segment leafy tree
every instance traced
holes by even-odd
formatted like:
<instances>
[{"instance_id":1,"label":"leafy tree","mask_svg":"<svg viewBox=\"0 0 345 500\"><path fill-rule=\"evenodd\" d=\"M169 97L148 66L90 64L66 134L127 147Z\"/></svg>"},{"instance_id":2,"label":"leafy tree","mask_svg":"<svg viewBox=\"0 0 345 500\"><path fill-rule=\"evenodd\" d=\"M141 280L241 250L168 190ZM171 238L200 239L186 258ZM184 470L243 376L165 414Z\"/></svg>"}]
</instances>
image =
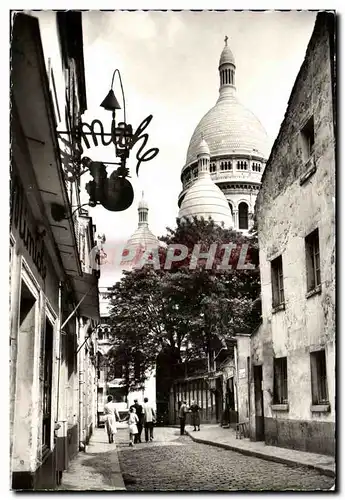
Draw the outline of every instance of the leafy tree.
<instances>
[{"instance_id":1,"label":"leafy tree","mask_svg":"<svg viewBox=\"0 0 345 500\"><path fill-rule=\"evenodd\" d=\"M259 293L260 295L259 272L258 267L248 270L236 268L242 257L243 264L251 262L256 266L258 262L258 248L256 235L245 236L241 233L224 229L211 221L195 219L191 221L177 220L177 226L174 230L167 228L167 235L160 239L168 246L159 252L160 265L158 270L153 261L149 261L140 269L124 272L123 278L110 289L111 305L111 320L115 336L114 347L110 356L114 364L117 358L127 362L126 386L133 387L142 384L145 379L145 371L153 367L159 354L164 352L164 360L170 381L175 377L183 361L209 357L212 351L220 349L225 342L237 333L249 332L259 323L260 313ZM187 256L182 260L174 261L167 265L171 245L183 245L188 248ZM208 252L211 245L215 245L215 257L211 265L207 266L207 256L202 256L196 261L195 245L199 245L200 252ZM222 269L226 247L230 242L234 246L229 263L233 269ZM135 364L139 354L143 368L139 377L135 370ZM248 250L241 257L241 252L248 244Z\"/></svg>"}]
</instances>

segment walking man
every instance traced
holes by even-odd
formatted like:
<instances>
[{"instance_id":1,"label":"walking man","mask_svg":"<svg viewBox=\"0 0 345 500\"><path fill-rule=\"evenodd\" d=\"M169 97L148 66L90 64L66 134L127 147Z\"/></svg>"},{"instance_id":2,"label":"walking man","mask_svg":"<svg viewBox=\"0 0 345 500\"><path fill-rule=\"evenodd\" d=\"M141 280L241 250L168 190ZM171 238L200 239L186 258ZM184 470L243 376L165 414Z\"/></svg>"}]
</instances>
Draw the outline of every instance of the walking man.
<instances>
[{"instance_id":1,"label":"walking man","mask_svg":"<svg viewBox=\"0 0 345 500\"><path fill-rule=\"evenodd\" d=\"M185 433L185 428L187 409L187 405L186 401L183 401L179 411L180 425L180 435L184 435Z\"/></svg>"},{"instance_id":2,"label":"walking man","mask_svg":"<svg viewBox=\"0 0 345 500\"><path fill-rule=\"evenodd\" d=\"M154 440L153 439L153 428L156 416L155 415L155 411L152 406L148 401L148 397L145 397L144 400L143 408L144 416L145 436L145 440L146 442Z\"/></svg>"},{"instance_id":3,"label":"walking man","mask_svg":"<svg viewBox=\"0 0 345 500\"><path fill-rule=\"evenodd\" d=\"M136 414L137 414L139 420L137 424L138 432L138 433L135 437L137 443L141 443L141 437L143 426L144 415L143 406L139 404L137 399L134 400L134 405L133 405L136 410Z\"/></svg>"}]
</instances>

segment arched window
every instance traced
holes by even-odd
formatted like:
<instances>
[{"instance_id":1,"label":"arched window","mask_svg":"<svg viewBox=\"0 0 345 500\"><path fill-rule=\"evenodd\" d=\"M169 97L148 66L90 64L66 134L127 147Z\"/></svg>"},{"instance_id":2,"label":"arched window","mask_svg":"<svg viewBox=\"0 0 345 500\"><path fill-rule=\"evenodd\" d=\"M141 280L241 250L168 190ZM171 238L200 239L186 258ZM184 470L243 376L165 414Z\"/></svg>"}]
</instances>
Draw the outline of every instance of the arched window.
<instances>
[{"instance_id":1,"label":"arched window","mask_svg":"<svg viewBox=\"0 0 345 500\"><path fill-rule=\"evenodd\" d=\"M244 162L244 170L247 170L247 162Z\"/></svg>"},{"instance_id":2,"label":"arched window","mask_svg":"<svg viewBox=\"0 0 345 500\"><path fill-rule=\"evenodd\" d=\"M231 211L232 217L234 215L233 212L233 207L232 203L229 202L228 205L229 203L229 207Z\"/></svg>"},{"instance_id":3,"label":"arched window","mask_svg":"<svg viewBox=\"0 0 345 500\"><path fill-rule=\"evenodd\" d=\"M238 160L237 165L237 169L240 169L240 163Z\"/></svg>"},{"instance_id":4,"label":"arched window","mask_svg":"<svg viewBox=\"0 0 345 500\"><path fill-rule=\"evenodd\" d=\"M238 208L239 216L239 229L248 229L248 206L246 203L242 202L239 205L239 210Z\"/></svg>"}]
</instances>

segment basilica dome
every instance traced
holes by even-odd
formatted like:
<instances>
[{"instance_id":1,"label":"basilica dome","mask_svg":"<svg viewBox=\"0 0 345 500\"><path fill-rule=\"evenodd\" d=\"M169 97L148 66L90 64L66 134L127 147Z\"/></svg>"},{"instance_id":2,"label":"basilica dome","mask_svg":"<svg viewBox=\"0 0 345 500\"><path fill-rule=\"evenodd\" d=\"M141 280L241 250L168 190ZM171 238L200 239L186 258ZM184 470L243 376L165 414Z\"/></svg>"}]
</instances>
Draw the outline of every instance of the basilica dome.
<instances>
[{"instance_id":1,"label":"basilica dome","mask_svg":"<svg viewBox=\"0 0 345 500\"><path fill-rule=\"evenodd\" d=\"M219 97L214 107L209 110L199 122L193 134L187 151L186 166L192 164L197 160L196 152L201 136L205 139L210 149L211 161L214 157L221 156L246 155L264 158L268 158L268 138L265 130L257 117L240 103L236 95L235 78L236 69L234 56L227 43L229 37L225 37L225 45L220 56L218 68L220 79Z\"/></svg>"},{"instance_id":2,"label":"basilica dome","mask_svg":"<svg viewBox=\"0 0 345 500\"><path fill-rule=\"evenodd\" d=\"M264 128L254 114L243 106L238 100L235 94L229 92L225 99L219 98L215 106L208 111L198 124L192 136L187 153L186 164L188 165L197 161L197 149L201 135L205 139L209 147L211 158L216 156L225 155L243 154L256 156L267 158L268 152L267 135Z\"/></svg>"}]
</instances>

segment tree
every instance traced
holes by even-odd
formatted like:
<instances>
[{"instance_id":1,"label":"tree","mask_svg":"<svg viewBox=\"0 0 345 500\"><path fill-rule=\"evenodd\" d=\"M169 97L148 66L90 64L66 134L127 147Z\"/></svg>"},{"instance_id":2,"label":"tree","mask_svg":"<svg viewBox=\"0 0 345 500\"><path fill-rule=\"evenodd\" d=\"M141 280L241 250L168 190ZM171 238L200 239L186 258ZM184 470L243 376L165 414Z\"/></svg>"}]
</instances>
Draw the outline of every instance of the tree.
<instances>
[{"instance_id":1,"label":"tree","mask_svg":"<svg viewBox=\"0 0 345 500\"><path fill-rule=\"evenodd\" d=\"M123 278L110 290L112 327L115 335L114 348L111 354L114 363L119 356L127 362L127 386L133 387L144 382L146 371L154 366L158 355L163 352L170 379L175 377L183 361L210 357L211 352L218 349L237 333L249 332L259 323L260 313L258 299L260 292L259 269L238 269L238 263L247 264L251 261L255 265L258 261L258 249L256 235L248 236L218 226L213 221L194 218L191 222L177 220L177 227L173 230L167 227L167 235L161 238L168 247L159 251L160 266L157 270L150 260L140 269L125 272ZM183 245L188 249L186 257L166 265L171 255L171 245ZM226 247L230 244L234 245L230 258L225 259L232 265L232 270L219 268L224 262ZM215 250L212 265L207 265L207 256L195 260L198 253L210 251L211 244ZM140 356L143 367L140 377L135 374L135 360Z\"/></svg>"}]
</instances>

